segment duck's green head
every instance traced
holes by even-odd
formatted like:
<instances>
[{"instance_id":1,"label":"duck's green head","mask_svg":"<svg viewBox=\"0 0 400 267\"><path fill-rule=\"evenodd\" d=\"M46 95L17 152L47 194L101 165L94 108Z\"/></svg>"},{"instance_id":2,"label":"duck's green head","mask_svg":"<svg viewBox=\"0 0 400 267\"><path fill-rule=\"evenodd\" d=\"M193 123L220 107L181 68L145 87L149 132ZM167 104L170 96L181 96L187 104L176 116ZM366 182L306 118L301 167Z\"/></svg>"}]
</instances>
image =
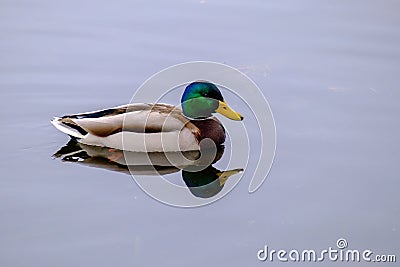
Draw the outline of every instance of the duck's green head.
<instances>
[{"instance_id":1,"label":"duck's green head","mask_svg":"<svg viewBox=\"0 0 400 267\"><path fill-rule=\"evenodd\" d=\"M214 196L221 191L224 186L226 182L231 176L239 173L243 171L243 169L234 169L225 171L221 171L217 169L210 165L206 168L202 170L197 172L193 172L182 170L182 177L185 183L193 195L202 198L209 198Z\"/></svg>"},{"instance_id":2,"label":"duck's green head","mask_svg":"<svg viewBox=\"0 0 400 267\"><path fill-rule=\"evenodd\" d=\"M221 114L232 120L243 120L243 116L236 112L228 106L224 100L222 95L220 91L217 86L212 83L204 81L197 81L188 85L185 90L182 96L181 101L183 111L184 115L190 118L195 119L202 119L210 117L216 112Z\"/></svg>"}]
</instances>

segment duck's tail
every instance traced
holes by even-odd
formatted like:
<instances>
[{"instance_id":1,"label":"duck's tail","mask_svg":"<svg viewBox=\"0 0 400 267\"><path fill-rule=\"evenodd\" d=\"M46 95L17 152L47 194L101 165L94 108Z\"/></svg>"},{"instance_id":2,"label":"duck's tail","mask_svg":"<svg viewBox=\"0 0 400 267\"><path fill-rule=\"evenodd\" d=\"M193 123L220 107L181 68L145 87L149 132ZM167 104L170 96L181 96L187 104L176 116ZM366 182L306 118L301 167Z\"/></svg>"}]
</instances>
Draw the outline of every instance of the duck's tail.
<instances>
[{"instance_id":1,"label":"duck's tail","mask_svg":"<svg viewBox=\"0 0 400 267\"><path fill-rule=\"evenodd\" d=\"M56 128L62 132L69 135L71 137L80 139L85 137L82 133L82 129L80 132L79 130L81 129L77 129L77 127L81 128L80 127L73 123L69 123L65 121L65 119L57 117L54 117L52 121L51 122L54 126Z\"/></svg>"}]
</instances>

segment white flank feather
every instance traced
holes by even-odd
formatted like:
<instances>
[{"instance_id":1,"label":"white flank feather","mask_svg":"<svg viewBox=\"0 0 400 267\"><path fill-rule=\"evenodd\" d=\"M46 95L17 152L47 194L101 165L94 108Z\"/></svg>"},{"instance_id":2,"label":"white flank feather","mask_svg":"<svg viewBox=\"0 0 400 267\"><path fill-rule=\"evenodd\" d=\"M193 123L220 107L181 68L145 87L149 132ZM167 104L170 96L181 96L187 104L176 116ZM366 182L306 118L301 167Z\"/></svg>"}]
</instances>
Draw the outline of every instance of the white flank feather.
<instances>
[{"instance_id":1,"label":"white flank feather","mask_svg":"<svg viewBox=\"0 0 400 267\"><path fill-rule=\"evenodd\" d=\"M90 133L80 140L78 141L84 144L91 145L110 147L122 150L138 152L152 152L175 151L191 151L200 149L195 137L189 129L184 128L182 131L165 132L159 133L148 133L126 132L120 132L104 137L99 137Z\"/></svg>"}]
</instances>

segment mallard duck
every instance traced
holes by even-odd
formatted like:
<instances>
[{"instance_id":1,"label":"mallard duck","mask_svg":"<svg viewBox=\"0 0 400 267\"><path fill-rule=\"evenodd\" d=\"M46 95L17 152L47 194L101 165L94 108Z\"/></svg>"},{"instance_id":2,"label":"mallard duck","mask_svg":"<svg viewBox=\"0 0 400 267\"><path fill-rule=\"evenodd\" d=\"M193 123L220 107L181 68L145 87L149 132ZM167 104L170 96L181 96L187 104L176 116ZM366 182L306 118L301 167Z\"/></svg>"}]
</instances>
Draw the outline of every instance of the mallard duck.
<instances>
[{"instance_id":1,"label":"mallard duck","mask_svg":"<svg viewBox=\"0 0 400 267\"><path fill-rule=\"evenodd\" d=\"M113 148L130 151L147 152L188 151L200 150L200 144L203 139L210 138L217 146L225 142L225 130L222 124L212 113L219 113L230 119L240 121L244 117L228 106L217 86L207 81L197 81L189 84L185 89L181 99L181 108L172 105L159 103L155 104L135 103L91 112L55 117L51 122L58 129L83 144Z\"/></svg>"}]
</instances>

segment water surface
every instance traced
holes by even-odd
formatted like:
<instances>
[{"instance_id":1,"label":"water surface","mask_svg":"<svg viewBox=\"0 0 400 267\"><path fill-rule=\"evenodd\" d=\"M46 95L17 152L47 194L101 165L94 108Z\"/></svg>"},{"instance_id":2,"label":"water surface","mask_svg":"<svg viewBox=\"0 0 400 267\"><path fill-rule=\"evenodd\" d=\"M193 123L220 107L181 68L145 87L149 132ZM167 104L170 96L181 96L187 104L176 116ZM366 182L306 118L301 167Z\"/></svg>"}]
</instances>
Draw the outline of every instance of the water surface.
<instances>
[{"instance_id":1,"label":"water surface","mask_svg":"<svg viewBox=\"0 0 400 267\"><path fill-rule=\"evenodd\" d=\"M85 1L1 1L0 16L0 56L1 132L0 227L0 266L189 266L219 265L254 266L259 264L255 253L266 244L275 249L324 249L335 244L338 237L345 237L353 249L370 249L379 253L394 253L399 251L399 150L399 68L400 56L399 3L395 1L256 1L247 4L242 1ZM153 74L168 66L190 60L207 60L226 63L243 71L258 84L268 99L275 117L278 140L277 152L273 168L264 185L255 194L248 194L247 189L251 177L244 176L238 186L223 199L205 207L194 209L181 209L163 205L143 193L129 175L52 159L52 155L69 140L49 124L52 116L98 109L127 103L138 86Z\"/></svg>"}]
</instances>

